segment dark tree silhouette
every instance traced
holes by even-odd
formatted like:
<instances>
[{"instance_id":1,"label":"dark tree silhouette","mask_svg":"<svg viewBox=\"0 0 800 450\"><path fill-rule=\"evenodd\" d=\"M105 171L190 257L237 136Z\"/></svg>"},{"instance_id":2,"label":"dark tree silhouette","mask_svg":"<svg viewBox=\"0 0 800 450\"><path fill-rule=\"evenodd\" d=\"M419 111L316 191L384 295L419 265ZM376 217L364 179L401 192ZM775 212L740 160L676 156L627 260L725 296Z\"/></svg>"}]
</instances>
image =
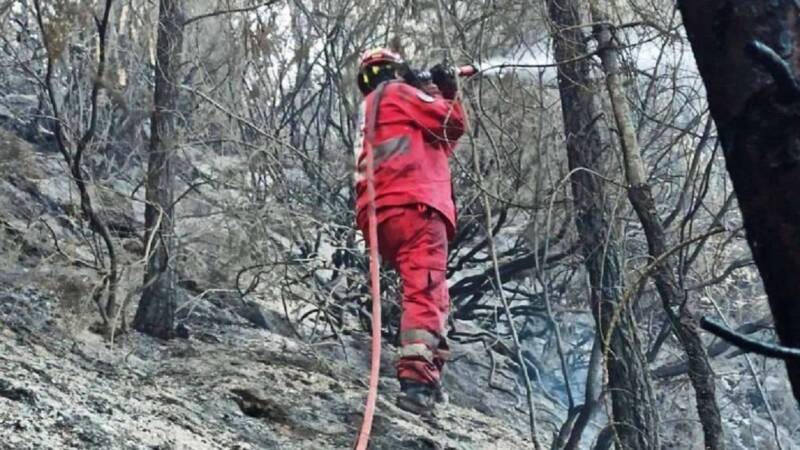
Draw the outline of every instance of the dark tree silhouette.
<instances>
[{"instance_id":1,"label":"dark tree silhouette","mask_svg":"<svg viewBox=\"0 0 800 450\"><path fill-rule=\"evenodd\" d=\"M588 53L587 40L580 26L580 2L573 0L548 0L548 12L556 27L554 45L556 60L564 62L559 65L558 82L561 99L568 164L572 174L571 181L576 213L575 221L580 240L580 245L591 287L590 303L603 345L613 414L611 429L618 448L629 450L658 449L657 419L650 380L638 338L630 306L623 302L622 275L617 247L609 220L609 207L602 180L596 174L604 172L604 145L597 126L598 109L595 94L585 87L590 85L590 60L582 57ZM577 448L582 430L589 419L595 402L588 398L579 416L566 448Z\"/></svg>"},{"instance_id":2,"label":"dark tree silhouette","mask_svg":"<svg viewBox=\"0 0 800 450\"><path fill-rule=\"evenodd\" d=\"M614 29L604 9L606 5L598 2L592 6L592 15L598 47L598 52L606 77L606 84L618 132L628 186L628 198L642 226L646 238L649 254L654 261L660 261L653 270L652 278L674 332L686 354L689 367L689 377L695 393L697 411L704 433L704 448L708 450L725 450L725 442L720 411L716 399L715 378L695 319L690 309L692 304L684 299L675 269L674 258L668 255L669 241L661 218L658 213L652 187L647 176L648 170L643 160L635 126L625 93L620 70L619 51Z\"/></svg>"},{"instance_id":3,"label":"dark tree silhouette","mask_svg":"<svg viewBox=\"0 0 800 450\"><path fill-rule=\"evenodd\" d=\"M800 283L800 181L800 90L795 75L800 69L800 7L797 2L775 1L683 0L679 5L700 72L706 86L711 113L717 125L728 169L743 216L748 242L764 283L780 341L789 347L800 347ZM800 360L787 360L787 366L795 397L800 400Z\"/></svg>"},{"instance_id":4,"label":"dark tree silhouette","mask_svg":"<svg viewBox=\"0 0 800 450\"><path fill-rule=\"evenodd\" d=\"M162 338L172 338L174 333L175 297L174 278L174 225L173 221L174 181L172 162L175 151L177 132L178 77L183 39L183 13L182 0L161 0L159 6L159 17L155 82L154 109L151 121L151 137L147 171L145 223L148 254L143 294L133 324L137 330Z\"/></svg>"}]
</instances>

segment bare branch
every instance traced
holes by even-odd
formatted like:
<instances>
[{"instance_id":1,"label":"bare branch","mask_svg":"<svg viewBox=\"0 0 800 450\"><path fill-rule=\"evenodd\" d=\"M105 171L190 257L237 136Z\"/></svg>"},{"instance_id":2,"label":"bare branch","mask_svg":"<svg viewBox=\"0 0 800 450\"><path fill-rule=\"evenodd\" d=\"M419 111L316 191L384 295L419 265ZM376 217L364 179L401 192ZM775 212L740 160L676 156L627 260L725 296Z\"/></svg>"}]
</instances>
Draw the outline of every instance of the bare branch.
<instances>
[{"instance_id":1,"label":"bare branch","mask_svg":"<svg viewBox=\"0 0 800 450\"><path fill-rule=\"evenodd\" d=\"M263 7L270 6L279 2L281 0L270 0L259 4L247 7L237 8L222 10L217 10L212 12L201 14L197 16L186 19L183 23L184 27L189 25L195 22L209 18L216 17L221 15L241 13L254 11Z\"/></svg>"},{"instance_id":2,"label":"bare branch","mask_svg":"<svg viewBox=\"0 0 800 450\"><path fill-rule=\"evenodd\" d=\"M720 323L708 318L702 318L699 323L703 329L715 335L748 352L772 358L787 360L800 360L800 349L787 347L777 344L773 344L761 342L729 328Z\"/></svg>"}]
</instances>

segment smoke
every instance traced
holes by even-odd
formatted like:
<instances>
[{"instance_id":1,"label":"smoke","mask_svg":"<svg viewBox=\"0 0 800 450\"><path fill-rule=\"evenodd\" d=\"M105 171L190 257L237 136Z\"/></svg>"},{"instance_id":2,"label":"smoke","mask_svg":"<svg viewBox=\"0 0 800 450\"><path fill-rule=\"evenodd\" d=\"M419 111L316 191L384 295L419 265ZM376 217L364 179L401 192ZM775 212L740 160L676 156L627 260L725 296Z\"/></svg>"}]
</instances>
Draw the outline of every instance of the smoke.
<instances>
[{"instance_id":1,"label":"smoke","mask_svg":"<svg viewBox=\"0 0 800 450\"><path fill-rule=\"evenodd\" d=\"M524 80L538 80L541 75L545 82L555 79L557 72L557 64L552 53L552 40L548 38L542 38L537 44L518 47L501 54L494 55L484 60L474 64L484 76L501 76L514 75ZM646 41L634 46L625 47L621 52L623 69L633 72L637 71L645 73L675 73L680 76L700 79L690 47L682 42L672 43L665 45L659 41ZM636 42L638 38L634 37L626 41Z\"/></svg>"},{"instance_id":2,"label":"smoke","mask_svg":"<svg viewBox=\"0 0 800 450\"><path fill-rule=\"evenodd\" d=\"M522 48L503 54L493 56L475 65L484 76L496 76L515 75L523 79L537 79L542 75L546 80L555 77L556 73L556 67L547 45L542 45Z\"/></svg>"}]
</instances>

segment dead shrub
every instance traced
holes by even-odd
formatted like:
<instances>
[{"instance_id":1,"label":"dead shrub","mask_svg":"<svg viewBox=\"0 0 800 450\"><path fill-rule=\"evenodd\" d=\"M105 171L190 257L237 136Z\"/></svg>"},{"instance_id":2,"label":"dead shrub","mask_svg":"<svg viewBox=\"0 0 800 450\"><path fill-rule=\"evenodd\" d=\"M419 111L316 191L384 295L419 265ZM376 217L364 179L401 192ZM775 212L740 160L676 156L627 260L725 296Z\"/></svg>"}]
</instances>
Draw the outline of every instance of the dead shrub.
<instances>
[{"instance_id":1,"label":"dead shrub","mask_svg":"<svg viewBox=\"0 0 800 450\"><path fill-rule=\"evenodd\" d=\"M75 274L60 274L50 279L51 288L58 300L58 310L62 318L62 326L67 333L73 335L79 334L88 328L96 319L96 308L91 297L96 285L92 281L90 276Z\"/></svg>"}]
</instances>

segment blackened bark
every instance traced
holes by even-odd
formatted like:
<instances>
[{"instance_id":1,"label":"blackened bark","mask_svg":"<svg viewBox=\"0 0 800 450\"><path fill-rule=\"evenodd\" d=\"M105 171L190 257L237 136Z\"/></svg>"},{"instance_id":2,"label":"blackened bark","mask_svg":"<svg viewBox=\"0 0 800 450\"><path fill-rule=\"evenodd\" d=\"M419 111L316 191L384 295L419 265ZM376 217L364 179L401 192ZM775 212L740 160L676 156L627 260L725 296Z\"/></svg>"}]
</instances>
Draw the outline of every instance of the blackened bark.
<instances>
[{"instance_id":1,"label":"blackened bark","mask_svg":"<svg viewBox=\"0 0 800 450\"><path fill-rule=\"evenodd\" d=\"M800 69L800 6L794 1L731 0L683 0L679 5L700 72L706 87L711 114L716 122L726 159L726 163L743 216L747 239L763 281L781 344L792 347L800 346L800 284L800 220L800 114L798 88L780 74L780 64L785 61L790 73L797 74ZM747 52L755 40L763 42L778 54L770 73ZM800 401L800 361L786 361L795 397Z\"/></svg>"},{"instance_id":2,"label":"blackened bark","mask_svg":"<svg viewBox=\"0 0 800 450\"><path fill-rule=\"evenodd\" d=\"M715 394L715 379L701 338L696 320L689 308L690 303L684 302L675 274L672 258L667 255L667 241L662 222L657 213L651 187L647 180L647 171L642 158L635 129L620 77L618 51L613 31L603 10L598 9L595 2L592 13L596 38L598 42L598 51L606 76L606 83L613 110L625 163L626 178L629 184L628 197L644 229L649 254L654 261L660 261L654 269L652 277L673 330L687 355L690 381L695 392L696 406L704 435L705 448L711 450L725 450L725 444L721 418Z\"/></svg>"},{"instance_id":3,"label":"blackened bark","mask_svg":"<svg viewBox=\"0 0 800 450\"><path fill-rule=\"evenodd\" d=\"M589 61L584 57L587 52L585 35L580 25L579 0L548 0L547 4L550 17L556 27L554 39L555 54L557 61L569 61L559 65L558 77L569 167L573 173L571 180L576 212L576 224L580 238L581 249L591 284L591 305L603 342L609 346L605 350L609 388L612 405L614 437L619 449L632 450L658 449L657 419L649 377L629 305L623 304L621 288L622 282L616 244L608 224L602 180L590 172L604 172L602 161L603 143L595 125L598 112L595 95L587 88L591 85Z\"/></svg>"},{"instance_id":4,"label":"blackened bark","mask_svg":"<svg viewBox=\"0 0 800 450\"><path fill-rule=\"evenodd\" d=\"M690 381L695 392L696 407L703 431L705 448L712 450L725 450L725 443L720 412L716 398L714 373L700 335L696 319L687 307L682 306L682 296L676 278L671 258L663 258L653 273L653 280L676 335L687 356ZM659 260L667 251L665 234L656 211L651 189L648 184L629 187L628 196L645 230L650 256Z\"/></svg>"},{"instance_id":5,"label":"blackened bark","mask_svg":"<svg viewBox=\"0 0 800 450\"><path fill-rule=\"evenodd\" d=\"M107 224L100 218L93 205L92 198L89 193L82 160L85 153L96 140L100 107L99 98L106 72L108 51L107 47L110 16L113 0L106 0L102 18L98 18L96 23L98 36L97 57L97 66L92 87L90 102L91 107L89 125L76 144L74 154L70 150L63 125L64 121L57 103L53 81L55 56L51 52L51 37L46 30L42 8L38 0L34 0L33 4L36 17L47 53L47 66L44 83L52 111L57 145L68 166L79 192L81 209L92 230L100 235L106 247L109 259L109 269L103 281L104 289L108 290L107 302L102 306L100 290L95 297L95 302L98 306L107 338L113 341L118 312L116 296L118 281L118 259L112 237Z\"/></svg>"},{"instance_id":6,"label":"blackened bark","mask_svg":"<svg viewBox=\"0 0 800 450\"><path fill-rule=\"evenodd\" d=\"M142 332L165 339L174 338L175 292L173 203L174 197L172 163L177 140L178 78L183 40L183 9L182 0L160 0L155 77L154 111L151 120L151 137L147 170L145 224L146 229L145 243L150 246L146 268L143 293L134 321L134 328Z\"/></svg>"}]
</instances>

